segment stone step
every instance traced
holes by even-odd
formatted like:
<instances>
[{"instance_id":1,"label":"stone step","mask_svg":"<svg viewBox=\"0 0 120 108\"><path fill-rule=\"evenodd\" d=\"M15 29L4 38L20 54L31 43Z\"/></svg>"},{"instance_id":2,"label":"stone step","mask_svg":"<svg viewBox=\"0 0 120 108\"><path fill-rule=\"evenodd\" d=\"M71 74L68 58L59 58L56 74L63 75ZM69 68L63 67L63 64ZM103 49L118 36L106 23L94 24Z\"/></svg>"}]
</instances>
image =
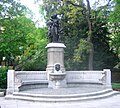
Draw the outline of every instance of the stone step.
<instances>
[{"instance_id":1,"label":"stone step","mask_svg":"<svg viewBox=\"0 0 120 108\"><path fill-rule=\"evenodd\" d=\"M76 94L62 95L51 95L37 94L32 94L28 93L16 92L13 93L14 96L26 96L31 97L44 98L69 98L73 97L71 98L84 97L93 96L100 95L110 92L114 91L111 89L104 89L106 90L97 91L99 92L86 93Z\"/></svg>"},{"instance_id":2,"label":"stone step","mask_svg":"<svg viewBox=\"0 0 120 108\"><path fill-rule=\"evenodd\" d=\"M51 102L49 103L54 102L52 103L61 102L72 102L81 101L90 100L97 99L106 98L114 95L119 93L120 92L112 91L109 89L108 90L104 90L99 92L89 93L84 94L68 95L40 95L36 94L20 93L14 93L14 95L8 95L4 98L8 99L21 100L31 101L40 102Z\"/></svg>"}]
</instances>

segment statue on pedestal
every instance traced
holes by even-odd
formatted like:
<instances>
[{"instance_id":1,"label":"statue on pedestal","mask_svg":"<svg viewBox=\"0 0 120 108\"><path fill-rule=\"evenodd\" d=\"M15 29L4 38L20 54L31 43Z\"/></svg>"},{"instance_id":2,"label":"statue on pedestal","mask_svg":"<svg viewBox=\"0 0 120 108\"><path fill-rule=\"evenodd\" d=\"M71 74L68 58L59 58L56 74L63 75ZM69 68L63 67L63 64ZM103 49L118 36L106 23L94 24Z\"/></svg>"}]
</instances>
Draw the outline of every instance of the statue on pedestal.
<instances>
[{"instance_id":1,"label":"statue on pedestal","mask_svg":"<svg viewBox=\"0 0 120 108\"><path fill-rule=\"evenodd\" d=\"M49 42L53 42L56 43L60 42L60 33L61 33L59 20L56 14L51 16L49 21L47 22L48 28L48 34Z\"/></svg>"}]
</instances>

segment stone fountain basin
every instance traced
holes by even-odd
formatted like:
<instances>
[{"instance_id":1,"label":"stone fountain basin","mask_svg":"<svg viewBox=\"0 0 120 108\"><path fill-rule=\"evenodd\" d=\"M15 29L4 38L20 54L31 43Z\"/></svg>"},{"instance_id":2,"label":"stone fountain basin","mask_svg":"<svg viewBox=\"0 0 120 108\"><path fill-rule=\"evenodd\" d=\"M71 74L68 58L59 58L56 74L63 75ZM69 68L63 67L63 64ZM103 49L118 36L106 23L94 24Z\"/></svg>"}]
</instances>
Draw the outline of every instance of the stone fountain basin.
<instances>
[{"instance_id":1,"label":"stone fountain basin","mask_svg":"<svg viewBox=\"0 0 120 108\"><path fill-rule=\"evenodd\" d=\"M50 73L49 76L50 76L50 80L53 80L51 81L56 80L54 81L59 80L63 80L65 78L66 74L67 73Z\"/></svg>"}]
</instances>

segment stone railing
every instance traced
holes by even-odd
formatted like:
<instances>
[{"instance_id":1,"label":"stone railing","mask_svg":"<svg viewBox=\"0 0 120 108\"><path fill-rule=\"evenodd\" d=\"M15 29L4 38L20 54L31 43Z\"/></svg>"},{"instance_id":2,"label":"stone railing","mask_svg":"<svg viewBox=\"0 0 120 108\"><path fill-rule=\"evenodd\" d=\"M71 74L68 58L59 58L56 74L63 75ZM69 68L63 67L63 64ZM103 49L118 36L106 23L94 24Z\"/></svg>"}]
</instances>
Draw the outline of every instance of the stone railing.
<instances>
[{"instance_id":1,"label":"stone railing","mask_svg":"<svg viewBox=\"0 0 120 108\"><path fill-rule=\"evenodd\" d=\"M20 87L23 85L28 85L33 84L34 85L35 84L48 83L47 76L47 72L45 71L20 71L8 70L7 77L7 94L12 94L14 92L18 92Z\"/></svg>"},{"instance_id":2,"label":"stone railing","mask_svg":"<svg viewBox=\"0 0 120 108\"><path fill-rule=\"evenodd\" d=\"M45 71L15 71L15 73L16 75L14 76L22 81L33 80L47 80L47 76L46 78L47 74L47 72Z\"/></svg>"},{"instance_id":3,"label":"stone railing","mask_svg":"<svg viewBox=\"0 0 120 108\"><path fill-rule=\"evenodd\" d=\"M27 85L35 85L39 84L43 85L48 83L47 76L47 72L45 71L20 71L8 70L7 77L7 94L13 94L13 92L18 92L20 89L20 87L23 86L23 84L25 89L28 86L24 86ZM82 83L96 83L105 85L107 87L111 87L111 71L109 69L105 69L102 71L66 71L66 81L68 84L73 83L71 84Z\"/></svg>"},{"instance_id":4,"label":"stone railing","mask_svg":"<svg viewBox=\"0 0 120 108\"><path fill-rule=\"evenodd\" d=\"M67 83L96 83L103 84L109 87L111 87L111 71L109 69L105 69L102 71L67 71Z\"/></svg>"}]
</instances>

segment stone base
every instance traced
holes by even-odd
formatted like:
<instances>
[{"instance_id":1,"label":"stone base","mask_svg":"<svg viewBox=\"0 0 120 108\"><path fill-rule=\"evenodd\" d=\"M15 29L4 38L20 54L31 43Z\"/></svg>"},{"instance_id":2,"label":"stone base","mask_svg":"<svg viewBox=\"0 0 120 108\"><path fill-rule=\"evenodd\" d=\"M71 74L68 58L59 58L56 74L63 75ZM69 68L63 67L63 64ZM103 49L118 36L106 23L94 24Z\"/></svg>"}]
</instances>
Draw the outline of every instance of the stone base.
<instances>
[{"instance_id":1,"label":"stone base","mask_svg":"<svg viewBox=\"0 0 120 108\"><path fill-rule=\"evenodd\" d=\"M56 89L45 88L37 89L30 89L26 91L20 92L16 92L12 95L6 95L5 99L9 99L20 100L32 101L37 102L48 103L52 104L50 103L66 103L64 102L68 103L84 101L100 99L105 98L107 98L116 94L116 95L120 93L119 92L113 91L111 90L113 89L107 89L103 87L105 86L99 85L87 85L83 84L82 86L81 83L79 87L71 87Z\"/></svg>"},{"instance_id":2,"label":"stone base","mask_svg":"<svg viewBox=\"0 0 120 108\"><path fill-rule=\"evenodd\" d=\"M49 81L48 89L49 88L57 89L60 88L66 88L67 86L66 80L65 79L61 81L60 80L60 85L57 86L55 81Z\"/></svg>"},{"instance_id":3,"label":"stone base","mask_svg":"<svg viewBox=\"0 0 120 108\"><path fill-rule=\"evenodd\" d=\"M47 50L47 58L48 62L47 60L47 66L46 70L49 74L50 73L53 71L54 67L55 64L58 63L61 65L61 71L64 72L65 72L64 63L64 48L66 48L66 46L62 43L50 43L46 46Z\"/></svg>"},{"instance_id":4,"label":"stone base","mask_svg":"<svg viewBox=\"0 0 120 108\"><path fill-rule=\"evenodd\" d=\"M60 64L61 68L60 70L61 70L63 74L65 72L64 63L64 48L66 48L66 46L62 43L50 43L46 46L47 50L47 61L48 59L47 64L47 68L46 69L47 73L47 77L49 81L49 83L48 87L57 88L55 87L56 83L55 81L50 81L49 75L50 73L54 73L54 68L55 64L58 64L56 63ZM62 80L64 81L60 81L61 88L62 87L66 87L66 80Z\"/></svg>"},{"instance_id":5,"label":"stone base","mask_svg":"<svg viewBox=\"0 0 120 108\"><path fill-rule=\"evenodd\" d=\"M7 88L6 93L7 95L12 94L13 94L14 90L14 88Z\"/></svg>"}]
</instances>

